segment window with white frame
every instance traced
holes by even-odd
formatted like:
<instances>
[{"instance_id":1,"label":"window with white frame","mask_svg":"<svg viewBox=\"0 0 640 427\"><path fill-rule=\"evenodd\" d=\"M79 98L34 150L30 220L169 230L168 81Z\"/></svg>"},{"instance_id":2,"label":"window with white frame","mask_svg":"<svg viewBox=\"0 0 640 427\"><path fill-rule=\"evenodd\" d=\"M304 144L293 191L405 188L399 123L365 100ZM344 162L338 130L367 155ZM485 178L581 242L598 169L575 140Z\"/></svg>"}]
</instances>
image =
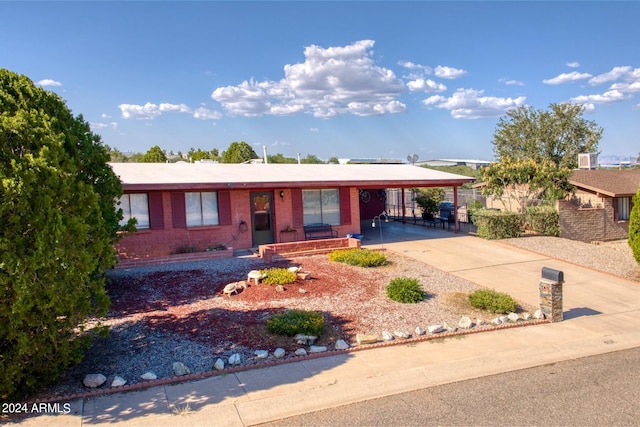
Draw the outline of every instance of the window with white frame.
<instances>
[{"instance_id":1,"label":"window with white frame","mask_svg":"<svg viewBox=\"0 0 640 427\"><path fill-rule=\"evenodd\" d=\"M217 192L186 192L185 195L186 217L187 225L189 227L197 226L214 225L219 225L219 223Z\"/></svg>"},{"instance_id":2,"label":"window with white frame","mask_svg":"<svg viewBox=\"0 0 640 427\"><path fill-rule=\"evenodd\" d=\"M617 199L617 220L622 221L629 220L630 216L630 197L622 197Z\"/></svg>"},{"instance_id":3,"label":"window with white frame","mask_svg":"<svg viewBox=\"0 0 640 427\"><path fill-rule=\"evenodd\" d=\"M303 220L305 225L316 223L324 223L334 225L340 225L341 221L340 212L340 195L338 189L317 189L315 190L302 190L303 208Z\"/></svg>"},{"instance_id":4,"label":"window with white frame","mask_svg":"<svg viewBox=\"0 0 640 427\"><path fill-rule=\"evenodd\" d=\"M136 229L146 229L150 228L149 215L148 194L144 193L130 193L128 194L123 194L119 199L119 207L123 212L123 218L120 222L121 227L122 226L126 225L131 218L136 218Z\"/></svg>"}]
</instances>

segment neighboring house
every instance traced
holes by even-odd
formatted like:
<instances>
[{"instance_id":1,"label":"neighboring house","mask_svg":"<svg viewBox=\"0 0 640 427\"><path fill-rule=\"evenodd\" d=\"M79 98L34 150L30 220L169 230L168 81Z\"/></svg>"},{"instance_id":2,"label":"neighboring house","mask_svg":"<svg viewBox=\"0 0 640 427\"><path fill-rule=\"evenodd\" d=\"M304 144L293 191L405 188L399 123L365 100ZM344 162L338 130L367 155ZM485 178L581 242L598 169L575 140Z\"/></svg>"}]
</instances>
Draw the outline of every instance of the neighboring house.
<instances>
[{"instance_id":1,"label":"neighboring house","mask_svg":"<svg viewBox=\"0 0 640 427\"><path fill-rule=\"evenodd\" d=\"M560 215L561 237L588 242L624 239L628 238L629 215L633 206L632 198L636 193L640 184L640 170L636 169L628 170L592 170L580 169L574 171L569 182L576 187L575 196L570 200L560 201L557 206Z\"/></svg>"},{"instance_id":2,"label":"neighboring house","mask_svg":"<svg viewBox=\"0 0 640 427\"><path fill-rule=\"evenodd\" d=\"M360 221L383 212L385 189L439 186L453 187L457 198L457 187L474 180L469 177L408 165L246 164L180 163L110 163L111 167L122 182L124 193L120 201L125 220L136 217L138 232L123 237L116 246L121 258L138 258L162 256L177 252L188 246L196 247L202 250L222 245L239 249L255 247L259 245L306 239L302 226L314 223L330 223L340 237L360 233ZM377 213L373 203L383 208Z\"/></svg>"}]
</instances>

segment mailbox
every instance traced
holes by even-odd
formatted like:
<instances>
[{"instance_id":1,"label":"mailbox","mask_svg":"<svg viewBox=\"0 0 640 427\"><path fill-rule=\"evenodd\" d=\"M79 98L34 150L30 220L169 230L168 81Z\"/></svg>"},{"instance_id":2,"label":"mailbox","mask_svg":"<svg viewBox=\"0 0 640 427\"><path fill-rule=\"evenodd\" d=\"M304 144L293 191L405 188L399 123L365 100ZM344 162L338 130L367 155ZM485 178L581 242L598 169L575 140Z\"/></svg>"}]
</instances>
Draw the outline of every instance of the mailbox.
<instances>
[{"instance_id":1,"label":"mailbox","mask_svg":"<svg viewBox=\"0 0 640 427\"><path fill-rule=\"evenodd\" d=\"M557 270L550 268L546 267L542 267L542 278L545 279L558 283L562 283L564 282L564 278L563 271Z\"/></svg>"}]
</instances>

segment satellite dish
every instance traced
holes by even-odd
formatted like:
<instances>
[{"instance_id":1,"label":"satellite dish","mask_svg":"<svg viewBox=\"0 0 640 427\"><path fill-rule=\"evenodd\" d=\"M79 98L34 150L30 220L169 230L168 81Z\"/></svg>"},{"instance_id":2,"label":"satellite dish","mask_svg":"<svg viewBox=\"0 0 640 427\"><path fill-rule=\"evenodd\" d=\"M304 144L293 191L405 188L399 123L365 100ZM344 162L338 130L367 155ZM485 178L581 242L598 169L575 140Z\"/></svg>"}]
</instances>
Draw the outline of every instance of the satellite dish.
<instances>
[{"instance_id":1,"label":"satellite dish","mask_svg":"<svg viewBox=\"0 0 640 427\"><path fill-rule=\"evenodd\" d=\"M412 164L416 164L415 163L418 159L419 158L417 154L411 154L407 156L407 160Z\"/></svg>"}]
</instances>

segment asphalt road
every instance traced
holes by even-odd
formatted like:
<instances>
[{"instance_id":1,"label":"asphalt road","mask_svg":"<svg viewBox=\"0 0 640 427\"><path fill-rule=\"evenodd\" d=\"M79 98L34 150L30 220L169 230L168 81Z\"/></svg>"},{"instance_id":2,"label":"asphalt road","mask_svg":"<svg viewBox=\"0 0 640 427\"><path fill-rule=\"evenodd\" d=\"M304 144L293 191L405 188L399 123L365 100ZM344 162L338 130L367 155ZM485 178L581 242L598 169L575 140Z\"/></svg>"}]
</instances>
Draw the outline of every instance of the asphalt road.
<instances>
[{"instance_id":1,"label":"asphalt road","mask_svg":"<svg viewBox=\"0 0 640 427\"><path fill-rule=\"evenodd\" d=\"M261 426L449 426L531 426L635 426L640 425L640 348L633 349L584 358L435 387L344 406L276 421Z\"/></svg>"}]
</instances>

